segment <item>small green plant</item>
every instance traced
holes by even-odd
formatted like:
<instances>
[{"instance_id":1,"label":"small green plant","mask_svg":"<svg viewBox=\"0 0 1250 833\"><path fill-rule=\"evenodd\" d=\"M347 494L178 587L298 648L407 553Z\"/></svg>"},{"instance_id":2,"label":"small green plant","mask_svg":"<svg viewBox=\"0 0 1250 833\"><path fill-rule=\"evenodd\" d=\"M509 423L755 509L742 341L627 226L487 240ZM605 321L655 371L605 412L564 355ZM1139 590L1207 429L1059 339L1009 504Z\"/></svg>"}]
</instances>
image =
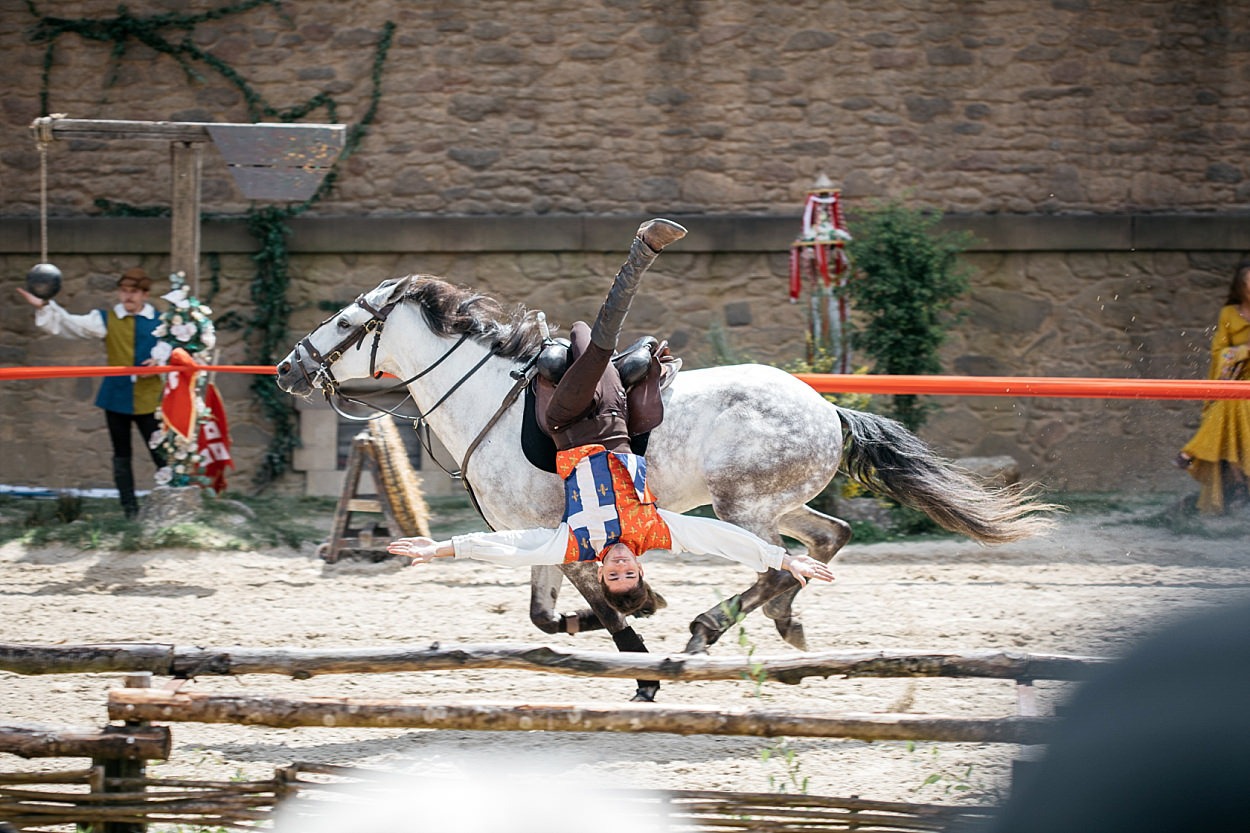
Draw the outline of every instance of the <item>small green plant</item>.
<instances>
[{"instance_id":1,"label":"small green plant","mask_svg":"<svg viewBox=\"0 0 1250 833\"><path fill-rule=\"evenodd\" d=\"M894 375L935 374L941 372L939 349L954 318L950 311L955 300L968 290L968 276L958 263L958 256L972 241L971 235L934 232L940 216L905 207L900 202L886 202L856 216L853 224L854 238L847 246L856 271L847 286L856 315L852 320L854 344L873 359L875 372ZM914 431L923 424L932 404L912 395L895 395L891 415Z\"/></svg>"},{"instance_id":2,"label":"small green plant","mask_svg":"<svg viewBox=\"0 0 1250 833\"><path fill-rule=\"evenodd\" d=\"M69 524L79 519L83 513L83 501L81 497L70 493L59 493L54 502L40 501L34 504L27 516L25 522L28 527L42 526L51 523Z\"/></svg>"},{"instance_id":3,"label":"small green plant","mask_svg":"<svg viewBox=\"0 0 1250 833\"><path fill-rule=\"evenodd\" d=\"M744 673L744 677L751 680L754 685L753 697L762 697L763 691L763 684L767 679L767 674L762 664L754 661L754 656L756 649L756 645L748 636L745 628L739 626L738 644L747 649L747 658L748 668ZM739 614L739 621L741 621L741 614Z\"/></svg>"},{"instance_id":4,"label":"small green plant","mask_svg":"<svg viewBox=\"0 0 1250 833\"><path fill-rule=\"evenodd\" d=\"M1000 787L983 783L974 776L974 764L969 764L963 767L949 767L940 758L939 748L935 745L930 747L931 763L935 768L917 786L910 788L913 793L933 787L940 789L945 795L963 794L984 796L996 803L1002 799ZM914 753L918 750L914 741L908 741L907 746L908 753Z\"/></svg>"},{"instance_id":5,"label":"small green plant","mask_svg":"<svg viewBox=\"0 0 1250 833\"><path fill-rule=\"evenodd\" d=\"M761 762L766 765L772 760L777 760L782 764L784 771L782 776L771 774L767 777L771 791L783 793L792 791L807 794L810 778L803 774L796 750L790 745L787 737L781 736L760 751ZM743 672L743 677L753 682L753 697L759 698L763 697L763 683L769 678L762 663L753 661L758 645L749 634L744 624L745 617L735 596L720 602L722 611L731 618L738 630L737 639L739 646L746 650L747 670Z\"/></svg>"},{"instance_id":6,"label":"small green plant","mask_svg":"<svg viewBox=\"0 0 1250 833\"><path fill-rule=\"evenodd\" d=\"M766 765L768 761L775 759L780 761L784 769L784 775L780 777L770 774L768 779L770 787L773 791L781 793L795 792L804 794L808 792L810 777L802 774L796 750L789 744L788 738L783 736L776 739L772 745L761 750L761 759Z\"/></svg>"}]
</instances>

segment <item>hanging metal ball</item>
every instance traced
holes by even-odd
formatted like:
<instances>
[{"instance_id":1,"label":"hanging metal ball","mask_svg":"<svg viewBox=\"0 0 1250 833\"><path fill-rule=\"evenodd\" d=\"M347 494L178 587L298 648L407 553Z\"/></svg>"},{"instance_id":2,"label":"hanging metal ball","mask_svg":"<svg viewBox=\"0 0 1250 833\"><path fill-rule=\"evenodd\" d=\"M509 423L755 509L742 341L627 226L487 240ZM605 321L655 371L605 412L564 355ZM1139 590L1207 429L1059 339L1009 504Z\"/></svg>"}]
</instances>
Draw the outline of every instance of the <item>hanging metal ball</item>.
<instances>
[{"instance_id":1,"label":"hanging metal ball","mask_svg":"<svg viewBox=\"0 0 1250 833\"><path fill-rule=\"evenodd\" d=\"M26 277L26 288L30 293L43 300L48 300L57 295L62 286L62 273L57 267L50 263L37 263L28 273Z\"/></svg>"}]
</instances>

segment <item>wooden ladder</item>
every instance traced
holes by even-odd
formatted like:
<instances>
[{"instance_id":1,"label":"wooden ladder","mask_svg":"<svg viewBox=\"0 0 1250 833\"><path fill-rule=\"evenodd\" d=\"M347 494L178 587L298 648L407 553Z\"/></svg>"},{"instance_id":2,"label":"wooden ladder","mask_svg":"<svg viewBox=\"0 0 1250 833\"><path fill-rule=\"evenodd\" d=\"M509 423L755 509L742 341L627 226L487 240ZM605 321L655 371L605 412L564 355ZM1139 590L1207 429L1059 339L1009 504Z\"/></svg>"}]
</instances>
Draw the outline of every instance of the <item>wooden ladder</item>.
<instances>
[{"instance_id":1,"label":"wooden ladder","mask_svg":"<svg viewBox=\"0 0 1250 833\"><path fill-rule=\"evenodd\" d=\"M403 534L382 485L383 481L377 456L379 452L369 431L365 430L354 436L346 467L343 490L336 508L329 540L319 547L318 554L326 563L336 563L345 552L361 554L378 562L391 557L384 547L388 541ZM379 494L361 496L358 492L360 477L367 466ZM356 515L372 516L373 520L357 522Z\"/></svg>"}]
</instances>

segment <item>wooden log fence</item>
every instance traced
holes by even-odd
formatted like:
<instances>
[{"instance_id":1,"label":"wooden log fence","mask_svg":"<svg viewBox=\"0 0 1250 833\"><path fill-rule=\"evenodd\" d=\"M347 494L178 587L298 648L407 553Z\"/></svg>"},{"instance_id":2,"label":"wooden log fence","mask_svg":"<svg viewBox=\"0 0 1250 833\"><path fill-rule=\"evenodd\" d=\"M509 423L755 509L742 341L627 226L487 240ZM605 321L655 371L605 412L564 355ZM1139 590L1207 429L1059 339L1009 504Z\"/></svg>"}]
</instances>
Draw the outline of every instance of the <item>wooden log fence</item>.
<instances>
[{"instance_id":1,"label":"wooden log fence","mask_svg":"<svg viewBox=\"0 0 1250 833\"><path fill-rule=\"evenodd\" d=\"M985 719L907 714L832 715L737 708L619 704L523 705L499 703L437 703L400 700L333 697L292 697L175 692L160 690L117 689L109 692L108 711L110 719L257 725L275 728L322 727L351 727L497 731L633 732L770 737L789 736L883 740L918 740L1028 744L1041 744L1051 723L1050 719L1024 716Z\"/></svg>"},{"instance_id":2,"label":"wooden log fence","mask_svg":"<svg viewBox=\"0 0 1250 833\"><path fill-rule=\"evenodd\" d=\"M245 827L270 818L277 803L295 791L289 773L280 768L273 779L257 781L212 781L188 779L106 777L103 765L83 770L62 770L57 772L0 774L0 820L18 828L45 830L53 826L75 824L81 829L131 828L141 830L150 824ZM81 784L91 787L89 792L81 791Z\"/></svg>"},{"instance_id":3,"label":"wooden log fence","mask_svg":"<svg viewBox=\"0 0 1250 833\"><path fill-rule=\"evenodd\" d=\"M226 647L190 648L147 643L61 646L0 643L0 670L24 675L145 671L175 678L220 675L273 674L305 679L318 675L493 669L521 670L569 675L676 681L706 681L745 679L797 684L807 677L968 677L1018 680L1083 680L1107 661L1099 657L990 651L947 652L916 650L869 650L796 653L751 658L571 651L546 646L497 643L455 645L435 642L423 647L298 649Z\"/></svg>"},{"instance_id":4,"label":"wooden log fence","mask_svg":"<svg viewBox=\"0 0 1250 833\"><path fill-rule=\"evenodd\" d=\"M131 833L157 821L246 827L269 818L276 803L301 789L283 787L283 779L235 785L147 778L140 762L169 758L171 729L149 723L194 722L291 727L378 727L446 730L620 732L1032 744L1044 742L1052 721L1035 714L1033 680L1082 681L1107 662L1099 657L993 651L858 650L743 657L586 652L512 643L432 644L379 648L316 648L181 647L169 644L115 643L70 646L0 643L0 671L28 675L126 672L128 688L109 692L108 716L125 724L90 732L19 726L0 727L0 751L27 757L90 757L95 765L88 770L0 775L0 820L40 829L53 824L90 824L106 832ZM320 675L492 669L584 676L677 681L749 680L797 684L810 677L935 677L1015 680L1019 713L1009 717L979 718L908 714L827 714L644 704L514 704L212 694L146 687L152 675L182 679L218 675L270 674L305 679ZM783 808L774 794L751 801L749 794L669 792L671 815L692 830L758 829L899 830L943 829L949 808L917 811L918 805L803 796L803 807Z\"/></svg>"},{"instance_id":5,"label":"wooden log fence","mask_svg":"<svg viewBox=\"0 0 1250 833\"><path fill-rule=\"evenodd\" d=\"M73 757L104 758L123 760L167 760L173 744L169 727L150 727L107 726L101 729L71 730L44 727L0 726L0 753L9 753L25 758Z\"/></svg>"},{"instance_id":6,"label":"wooden log fence","mask_svg":"<svg viewBox=\"0 0 1250 833\"><path fill-rule=\"evenodd\" d=\"M172 778L108 779L109 793L82 793L80 786L102 781L102 767L47 773L0 774L0 819L18 828L45 830L57 825L75 824L96 829L102 824L173 825L185 827L253 829L269 825L280 803L289 820L307 818L310 824L324 812L328 802L358 806L362 815L393 792L397 773L321 764L298 764L276 768L272 779L230 782ZM708 833L741 830L780 833L853 830L862 833L898 833L902 831L941 831L985 821L993 810L983 806L891 802L790 793L763 793L699 790L604 789L616 811L637 809L647 817L667 819L669 829ZM33 784L46 785L41 790L28 789Z\"/></svg>"}]
</instances>

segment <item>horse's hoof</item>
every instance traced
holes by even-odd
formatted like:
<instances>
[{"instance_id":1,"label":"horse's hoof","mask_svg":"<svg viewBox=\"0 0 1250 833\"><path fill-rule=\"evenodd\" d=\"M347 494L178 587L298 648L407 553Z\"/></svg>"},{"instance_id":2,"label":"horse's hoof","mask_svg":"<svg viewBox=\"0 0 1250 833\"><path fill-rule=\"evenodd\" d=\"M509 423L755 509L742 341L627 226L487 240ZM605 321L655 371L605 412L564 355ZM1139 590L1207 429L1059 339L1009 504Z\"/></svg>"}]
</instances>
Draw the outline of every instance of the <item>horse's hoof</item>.
<instances>
[{"instance_id":1,"label":"horse's hoof","mask_svg":"<svg viewBox=\"0 0 1250 833\"><path fill-rule=\"evenodd\" d=\"M636 690L635 695L631 698L630 702L654 702L655 698L658 693L660 686L658 684L654 685L639 686Z\"/></svg>"},{"instance_id":2,"label":"horse's hoof","mask_svg":"<svg viewBox=\"0 0 1250 833\"><path fill-rule=\"evenodd\" d=\"M804 629L801 621L790 617L773 620L779 634L784 641L799 650L807 651L807 644Z\"/></svg>"},{"instance_id":3,"label":"horse's hoof","mask_svg":"<svg viewBox=\"0 0 1250 833\"><path fill-rule=\"evenodd\" d=\"M710 646L714 644L721 637L721 632L712 629L696 620L690 627L692 635L684 649L684 653L693 654L704 654Z\"/></svg>"}]
</instances>

